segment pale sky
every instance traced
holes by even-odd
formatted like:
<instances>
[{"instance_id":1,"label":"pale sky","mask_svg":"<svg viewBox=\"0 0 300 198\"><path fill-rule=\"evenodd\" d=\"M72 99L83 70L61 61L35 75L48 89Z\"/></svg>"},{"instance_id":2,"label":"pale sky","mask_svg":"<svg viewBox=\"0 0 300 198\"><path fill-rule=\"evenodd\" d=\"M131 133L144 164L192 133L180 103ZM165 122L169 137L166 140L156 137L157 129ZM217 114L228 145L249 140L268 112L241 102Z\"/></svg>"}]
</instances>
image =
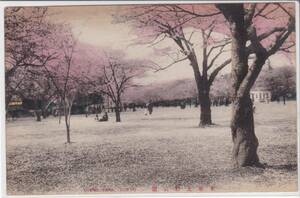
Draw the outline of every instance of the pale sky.
<instances>
[{"instance_id":1,"label":"pale sky","mask_svg":"<svg viewBox=\"0 0 300 198\"><path fill-rule=\"evenodd\" d=\"M136 36L131 30L130 26L126 24L112 24L112 17L111 15L117 12L117 6L66 6L64 7L50 7L49 11L51 14L51 20L55 22L64 22L70 24L75 35L79 40L80 42L85 43L103 48L108 47L115 49L120 49L126 52L128 58L149 59L163 66L168 65L172 60L168 58L154 55L154 50L169 47L173 49L177 49L176 45L169 39L166 40L153 48L153 47L146 45L134 45ZM166 70L155 72L149 71L144 78L137 80L140 84L146 84L162 82L179 79L193 78L193 72L188 61L184 61L173 66ZM275 67L295 64L295 60L291 61L285 55L277 54L270 58L272 66ZM201 37L198 33L193 34L193 38L200 47L201 44ZM230 54L228 53L220 55L220 61L227 59ZM227 74L230 70L230 64L222 72ZM199 46L196 50L201 54L200 48Z\"/></svg>"}]
</instances>

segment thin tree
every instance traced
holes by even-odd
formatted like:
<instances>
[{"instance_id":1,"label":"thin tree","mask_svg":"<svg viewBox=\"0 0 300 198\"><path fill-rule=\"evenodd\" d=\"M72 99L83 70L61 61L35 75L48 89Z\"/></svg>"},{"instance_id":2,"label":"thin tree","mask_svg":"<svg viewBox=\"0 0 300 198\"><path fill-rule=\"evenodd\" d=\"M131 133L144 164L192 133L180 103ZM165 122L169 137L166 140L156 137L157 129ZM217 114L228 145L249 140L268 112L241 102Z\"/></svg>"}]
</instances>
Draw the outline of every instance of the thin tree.
<instances>
[{"instance_id":1,"label":"thin tree","mask_svg":"<svg viewBox=\"0 0 300 198\"><path fill-rule=\"evenodd\" d=\"M57 97L59 101L59 107L63 108L63 112L60 112L61 109L59 108L59 114L63 113L66 129L67 139L67 143L71 143L70 133L71 129L71 121L70 123L71 116L71 112L73 103L80 85L78 78L80 78L80 68L82 65L74 57L79 55L75 53L75 49L77 45L77 41L74 36L71 32L71 30L68 26L63 24L56 25L56 31L57 36L53 42L58 48L50 49L55 51L56 57L56 61L50 64L46 64L43 68L46 76L50 79L56 89Z\"/></svg>"},{"instance_id":2,"label":"thin tree","mask_svg":"<svg viewBox=\"0 0 300 198\"><path fill-rule=\"evenodd\" d=\"M140 76L144 71L144 61L136 60L132 60L121 58L125 55L118 51L113 51L109 53L105 52L104 64L102 66L102 71L101 82L99 83L102 87L100 92L107 95L112 101L114 103L115 109L116 122L121 122L122 98L125 91L130 87L136 86L133 82L133 78Z\"/></svg>"}]
</instances>

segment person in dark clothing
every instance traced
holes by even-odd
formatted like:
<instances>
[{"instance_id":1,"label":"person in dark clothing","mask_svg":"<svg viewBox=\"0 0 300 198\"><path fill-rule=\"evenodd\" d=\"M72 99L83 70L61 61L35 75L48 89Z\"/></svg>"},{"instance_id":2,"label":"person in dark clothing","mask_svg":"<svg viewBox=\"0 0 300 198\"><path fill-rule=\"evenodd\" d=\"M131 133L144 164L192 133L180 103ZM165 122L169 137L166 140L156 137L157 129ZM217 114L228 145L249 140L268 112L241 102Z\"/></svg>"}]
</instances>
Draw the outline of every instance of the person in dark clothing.
<instances>
[{"instance_id":1,"label":"person in dark clothing","mask_svg":"<svg viewBox=\"0 0 300 198\"><path fill-rule=\"evenodd\" d=\"M151 115L153 111L153 105L151 101L145 105L146 107L145 111L145 115L148 115L149 112L149 115Z\"/></svg>"},{"instance_id":2,"label":"person in dark clothing","mask_svg":"<svg viewBox=\"0 0 300 198\"><path fill-rule=\"evenodd\" d=\"M187 108L186 107L186 104L183 100L180 104L180 108L183 109Z\"/></svg>"},{"instance_id":3,"label":"person in dark clothing","mask_svg":"<svg viewBox=\"0 0 300 198\"><path fill-rule=\"evenodd\" d=\"M150 101L147 106L147 108L150 116L152 114L153 110L153 105Z\"/></svg>"},{"instance_id":4,"label":"person in dark clothing","mask_svg":"<svg viewBox=\"0 0 300 198\"><path fill-rule=\"evenodd\" d=\"M101 119L98 121L101 122L108 121L108 116L107 112L105 112Z\"/></svg>"}]
</instances>

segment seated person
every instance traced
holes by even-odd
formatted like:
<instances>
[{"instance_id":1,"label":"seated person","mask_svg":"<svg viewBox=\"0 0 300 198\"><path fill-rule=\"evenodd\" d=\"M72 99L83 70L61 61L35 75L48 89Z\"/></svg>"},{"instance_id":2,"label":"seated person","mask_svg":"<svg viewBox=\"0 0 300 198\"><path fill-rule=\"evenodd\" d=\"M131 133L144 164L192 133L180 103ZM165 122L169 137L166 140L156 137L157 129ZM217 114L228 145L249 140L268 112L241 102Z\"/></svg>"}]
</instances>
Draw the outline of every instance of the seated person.
<instances>
[{"instance_id":1,"label":"seated person","mask_svg":"<svg viewBox=\"0 0 300 198\"><path fill-rule=\"evenodd\" d=\"M104 121L108 121L108 115L106 111L100 120L99 119L100 122Z\"/></svg>"}]
</instances>

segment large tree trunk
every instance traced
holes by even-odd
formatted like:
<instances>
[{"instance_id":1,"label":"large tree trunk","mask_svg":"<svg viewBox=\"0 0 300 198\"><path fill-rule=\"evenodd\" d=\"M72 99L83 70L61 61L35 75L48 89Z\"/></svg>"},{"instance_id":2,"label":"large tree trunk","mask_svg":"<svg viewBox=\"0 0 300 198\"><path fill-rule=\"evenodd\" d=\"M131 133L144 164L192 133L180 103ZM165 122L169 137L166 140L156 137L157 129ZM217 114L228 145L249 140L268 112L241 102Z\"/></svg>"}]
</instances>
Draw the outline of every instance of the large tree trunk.
<instances>
[{"instance_id":1,"label":"large tree trunk","mask_svg":"<svg viewBox=\"0 0 300 198\"><path fill-rule=\"evenodd\" d=\"M235 24L233 28L232 35L232 63L233 91L233 106L231 126L232 137L234 145L233 148L233 163L234 167L254 166L259 165L259 159L257 153L258 141L255 135L254 126L253 111L252 102L250 98L249 90L241 89L243 88L241 85L248 71L248 66L247 59L245 55L245 50L246 38L241 28L245 28L237 24Z\"/></svg>"},{"instance_id":2,"label":"large tree trunk","mask_svg":"<svg viewBox=\"0 0 300 198\"><path fill-rule=\"evenodd\" d=\"M231 74L233 83L232 84L232 109L233 107L231 125L232 139L234 144L233 149L233 154L232 158L234 167L238 167L258 165L259 163L259 159L257 153L258 141L255 135L252 104L249 93L251 88L247 89L242 84L248 74L248 58L246 52L247 33L245 27L244 15L245 15L243 4L218 4L217 6L222 12L230 24L230 28L232 40L231 49L232 65Z\"/></svg>"},{"instance_id":3,"label":"large tree trunk","mask_svg":"<svg viewBox=\"0 0 300 198\"><path fill-rule=\"evenodd\" d=\"M259 159L257 154L258 140L255 135L254 124L253 111L253 107L251 99L249 94L244 98L236 98L233 102L233 113L231 123L232 138L234 146L233 147L233 151L232 155L233 163L234 167L241 167L248 166L259 165Z\"/></svg>"},{"instance_id":4,"label":"large tree trunk","mask_svg":"<svg viewBox=\"0 0 300 198\"><path fill-rule=\"evenodd\" d=\"M198 98L200 106L200 121L199 126L204 127L202 126L210 125L212 124L211 117L211 107L209 95L210 87L207 81L206 76L205 77L201 77L198 64L196 60L195 61L192 57L188 59L190 59L192 68L193 68L194 76L196 82L198 95ZM198 106L197 104L196 108Z\"/></svg>"},{"instance_id":5,"label":"large tree trunk","mask_svg":"<svg viewBox=\"0 0 300 198\"><path fill-rule=\"evenodd\" d=\"M116 122L121 122L120 111L120 105L118 104L116 104L115 112L116 118Z\"/></svg>"},{"instance_id":6,"label":"large tree trunk","mask_svg":"<svg viewBox=\"0 0 300 198\"><path fill-rule=\"evenodd\" d=\"M199 94L200 110L200 121L199 126L204 127L202 126L210 125L212 124L211 113L211 106L208 88L207 89L199 90L198 89ZM203 91L203 90L207 90L208 91Z\"/></svg>"},{"instance_id":7,"label":"large tree trunk","mask_svg":"<svg viewBox=\"0 0 300 198\"><path fill-rule=\"evenodd\" d=\"M255 13L255 4L252 4L250 9L244 9L244 4L216 4L229 23L232 40L232 47L231 51L232 61L233 95L232 93L233 102L233 111L231 127L234 144L233 155L234 162L236 167L257 165L261 166L257 153L258 141L255 135L254 126L252 104L249 95L250 90L254 84L267 58L277 52L290 35L291 33L295 31L295 21L294 17L290 15L286 30L277 36L274 44L266 48L262 45L261 41L258 37L254 26L252 26L252 20ZM255 59L249 68L248 64L249 53L246 49L246 42L248 38L252 43L248 46L255 54Z\"/></svg>"}]
</instances>

